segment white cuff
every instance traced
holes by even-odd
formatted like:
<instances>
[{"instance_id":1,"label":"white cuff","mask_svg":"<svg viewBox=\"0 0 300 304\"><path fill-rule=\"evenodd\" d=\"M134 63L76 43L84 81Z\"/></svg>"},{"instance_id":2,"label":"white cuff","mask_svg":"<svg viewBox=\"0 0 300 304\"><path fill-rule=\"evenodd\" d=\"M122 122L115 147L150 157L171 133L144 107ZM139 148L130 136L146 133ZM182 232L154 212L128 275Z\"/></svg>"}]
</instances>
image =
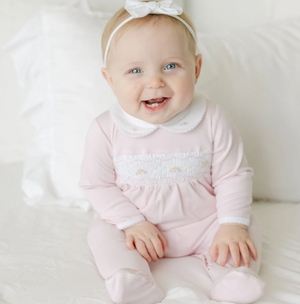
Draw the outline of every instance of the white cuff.
<instances>
[{"instance_id":1,"label":"white cuff","mask_svg":"<svg viewBox=\"0 0 300 304\"><path fill-rule=\"evenodd\" d=\"M123 222L116 224L117 228L121 230L122 230L131 226L132 226L137 223L141 221L145 220L144 216L140 215L141 216L137 216L130 219L124 222Z\"/></svg>"},{"instance_id":2,"label":"white cuff","mask_svg":"<svg viewBox=\"0 0 300 304\"><path fill-rule=\"evenodd\" d=\"M243 224L249 226L250 224L250 220L245 218L235 217L227 217L219 219L219 224L228 223L236 223Z\"/></svg>"}]
</instances>

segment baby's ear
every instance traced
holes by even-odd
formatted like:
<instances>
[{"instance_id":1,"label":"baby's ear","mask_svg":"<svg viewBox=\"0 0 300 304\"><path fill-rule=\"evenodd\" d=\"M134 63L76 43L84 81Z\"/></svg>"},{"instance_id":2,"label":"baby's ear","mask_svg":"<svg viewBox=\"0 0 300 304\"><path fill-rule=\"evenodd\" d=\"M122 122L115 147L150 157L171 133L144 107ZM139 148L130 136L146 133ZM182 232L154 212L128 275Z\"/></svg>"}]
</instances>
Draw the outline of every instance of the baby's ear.
<instances>
[{"instance_id":1,"label":"baby's ear","mask_svg":"<svg viewBox=\"0 0 300 304\"><path fill-rule=\"evenodd\" d=\"M195 60L195 75L196 79L195 84L196 84L200 74L202 65L202 54L199 53L196 57Z\"/></svg>"},{"instance_id":2,"label":"baby's ear","mask_svg":"<svg viewBox=\"0 0 300 304\"><path fill-rule=\"evenodd\" d=\"M114 92L114 88L112 79L107 68L102 68L101 71L103 76L106 80Z\"/></svg>"}]
</instances>

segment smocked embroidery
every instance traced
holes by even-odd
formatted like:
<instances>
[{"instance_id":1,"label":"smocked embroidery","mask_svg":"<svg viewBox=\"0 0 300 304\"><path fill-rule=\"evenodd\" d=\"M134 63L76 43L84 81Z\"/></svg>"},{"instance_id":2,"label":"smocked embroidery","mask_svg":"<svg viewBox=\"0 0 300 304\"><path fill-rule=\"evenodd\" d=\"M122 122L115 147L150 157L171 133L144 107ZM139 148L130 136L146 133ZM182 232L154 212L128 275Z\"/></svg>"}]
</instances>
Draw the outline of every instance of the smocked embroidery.
<instances>
[{"instance_id":1,"label":"smocked embroidery","mask_svg":"<svg viewBox=\"0 0 300 304\"><path fill-rule=\"evenodd\" d=\"M148 172L140 168L136 171L136 175L142 174L146 174Z\"/></svg>"},{"instance_id":2,"label":"smocked embroidery","mask_svg":"<svg viewBox=\"0 0 300 304\"><path fill-rule=\"evenodd\" d=\"M173 173L177 172L181 172L181 169L177 167L174 167L170 169L169 172Z\"/></svg>"},{"instance_id":3,"label":"smocked embroidery","mask_svg":"<svg viewBox=\"0 0 300 304\"><path fill-rule=\"evenodd\" d=\"M209 162L208 161L204 161L203 163L202 161L202 167L206 167L207 166Z\"/></svg>"},{"instance_id":4,"label":"smocked embroidery","mask_svg":"<svg viewBox=\"0 0 300 304\"><path fill-rule=\"evenodd\" d=\"M117 179L122 182L138 185L148 185L173 183L189 181L199 178L210 171L211 158L212 154L211 150L203 150L201 151L180 153L158 154L135 155L115 156L113 160L115 168L118 168L117 173Z\"/></svg>"}]
</instances>

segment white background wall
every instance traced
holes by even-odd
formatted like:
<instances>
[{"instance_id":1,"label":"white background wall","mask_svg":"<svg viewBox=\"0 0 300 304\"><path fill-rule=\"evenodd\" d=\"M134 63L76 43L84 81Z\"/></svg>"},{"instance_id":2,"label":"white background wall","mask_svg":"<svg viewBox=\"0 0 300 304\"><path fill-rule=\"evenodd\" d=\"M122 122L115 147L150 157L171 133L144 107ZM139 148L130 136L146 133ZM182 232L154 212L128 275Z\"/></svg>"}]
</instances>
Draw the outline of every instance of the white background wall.
<instances>
[{"instance_id":1,"label":"white background wall","mask_svg":"<svg viewBox=\"0 0 300 304\"><path fill-rule=\"evenodd\" d=\"M196 25L198 29L204 32L208 32L219 31L238 28L256 25L277 20L296 16L300 15L300 0L186 0L186 10Z\"/></svg>"},{"instance_id":2,"label":"white background wall","mask_svg":"<svg viewBox=\"0 0 300 304\"><path fill-rule=\"evenodd\" d=\"M300 0L200 0L177 0L183 5L185 10L191 17L199 31L206 32L235 29L241 27L245 27L290 17L300 15ZM11 58L1 48L0 50L0 162L4 162L8 163L22 161L26 158L26 150L30 142L35 135L35 129L24 119L16 116L23 101L26 97L26 91L20 88L17 82L16 73ZM36 15L41 8L46 5L58 5L64 3L71 3L79 0L0 0L0 48L12 37L16 34L25 23L31 18ZM125 0L89 0L90 4L93 9L114 12L124 4Z\"/></svg>"}]
</instances>

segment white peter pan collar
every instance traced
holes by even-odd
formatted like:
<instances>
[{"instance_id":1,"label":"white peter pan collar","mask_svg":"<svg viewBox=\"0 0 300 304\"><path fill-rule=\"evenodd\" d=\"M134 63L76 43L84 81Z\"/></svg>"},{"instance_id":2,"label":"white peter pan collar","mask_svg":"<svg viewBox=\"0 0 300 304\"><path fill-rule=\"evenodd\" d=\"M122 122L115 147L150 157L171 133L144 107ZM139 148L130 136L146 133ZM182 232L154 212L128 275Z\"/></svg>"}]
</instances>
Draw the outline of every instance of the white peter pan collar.
<instances>
[{"instance_id":1,"label":"white peter pan collar","mask_svg":"<svg viewBox=\"0 0 300 304\"><path fill-rule=\"evenodd\" d=\"M207 103L206 99L203 95L195 94L191 103L182 111L170 120L162 124L152 124L132 116L123 110L121 106L117 103L111 107L110 112L112 118L117 127L125 134L131 137L142 137L150 134L159 128L162 128L172 132L179 133L185 133L190 131L196 127L200 123L203 118L206 111Z\"/></svg>"}]
</instances>

